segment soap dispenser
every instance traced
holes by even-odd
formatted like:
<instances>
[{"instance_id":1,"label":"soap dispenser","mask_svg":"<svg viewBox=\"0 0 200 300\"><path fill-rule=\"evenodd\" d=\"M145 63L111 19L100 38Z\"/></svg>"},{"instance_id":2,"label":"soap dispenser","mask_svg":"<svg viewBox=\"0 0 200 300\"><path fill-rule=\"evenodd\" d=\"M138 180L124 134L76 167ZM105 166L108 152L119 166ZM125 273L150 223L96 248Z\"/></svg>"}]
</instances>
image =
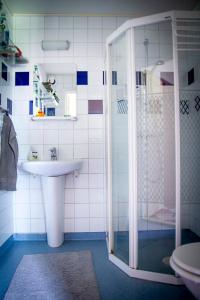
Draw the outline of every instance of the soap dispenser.
<instances>
[{"instance_id":1,"label":"soap dispenser","mask_svg":"<svg viewBox=\"0 0 200 300\"><path fill-rule=\"evenodd\" d=\"M29 161L38 160L39 158L38 152L36 151L31 147L29 152L28 155L28 159Z\"/></svg>"}]
</instances>

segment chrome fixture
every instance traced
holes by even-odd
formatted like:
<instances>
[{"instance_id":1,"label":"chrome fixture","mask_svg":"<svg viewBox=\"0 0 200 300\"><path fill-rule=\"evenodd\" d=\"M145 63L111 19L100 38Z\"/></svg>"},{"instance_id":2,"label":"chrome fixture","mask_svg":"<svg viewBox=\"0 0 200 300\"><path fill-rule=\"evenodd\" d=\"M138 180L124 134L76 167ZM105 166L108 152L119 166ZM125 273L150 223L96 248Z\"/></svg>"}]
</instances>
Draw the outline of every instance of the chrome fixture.
<instances>
[{"instance_id":1,"label":"chrome fixture","mask_svg":"<svg viewBox=\"0 0 200 300\"><path fill-rule=\"evenodd\" d=\"M49 150L51 154L51 160L54 161L52 160L57 160L57 154L56 149L57 148L53 147L50 149Z\"/></svg>"}]
</instances>

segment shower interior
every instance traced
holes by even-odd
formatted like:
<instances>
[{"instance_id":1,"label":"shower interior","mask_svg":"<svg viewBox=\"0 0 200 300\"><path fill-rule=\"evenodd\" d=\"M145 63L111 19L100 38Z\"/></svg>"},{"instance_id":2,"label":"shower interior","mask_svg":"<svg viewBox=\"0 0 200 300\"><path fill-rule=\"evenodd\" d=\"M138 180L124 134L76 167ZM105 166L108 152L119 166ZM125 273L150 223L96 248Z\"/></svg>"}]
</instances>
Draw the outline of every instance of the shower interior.
<instances>
[{"instance_id":1,"label":"shower interior","mask_svg":"<svg viewBox=\"0 0 200 300\"><path fill-rule=\"evenodd\" d=\"M108 68L108 98L110 103L108 108L109 130L108 145L111 161L108 165L109 233L109 248L111 260L126 270L125 264L132 269L162 274L166 274L161 281L174 283L168 275L175 275L167 260L178 245L193 242L200 241L200 185L197 178L200 173L199 146L200 142L200 91L198 87L200 83L200 15L194 14L189 16L183 12L170 13L148 17L130 21L120 30L109 37L107 44ZM129 154L131 150L135 151L135 155ZM151 274L145 278L152 280ZM134 134L135 129L135 140L130 136ZM130 147L131 140L135 146ZM139 273L133 273L136 278ZM131 121L135 125L131 128ZM132 74L133 83L130 78Z\"/></svg>"}]
</instances>

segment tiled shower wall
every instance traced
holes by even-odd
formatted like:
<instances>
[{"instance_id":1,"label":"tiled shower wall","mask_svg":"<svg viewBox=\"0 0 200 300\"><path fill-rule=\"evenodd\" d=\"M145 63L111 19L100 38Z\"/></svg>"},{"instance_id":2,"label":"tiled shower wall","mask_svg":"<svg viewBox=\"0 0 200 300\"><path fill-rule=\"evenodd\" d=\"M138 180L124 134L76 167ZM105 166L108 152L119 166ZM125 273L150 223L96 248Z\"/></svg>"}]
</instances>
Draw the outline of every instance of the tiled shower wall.
<instances>
[{"instance_id":1,"label":"tiled shower wall","mask_svg":"<svg viewBox=\"0 0 200 300\"><path fill-rule=\"evenodd\" d=\"M0 192L0 246L6 241L13 232L13 192L1 191ZM1 101L0 105L4 108L7 108L7 99L13 100L12 89L12 68L11 68L5 64L7 68L7 80L5 80L2 76L2 62L4 62L0 58L0 97ZM11 34L12 36L12 18L9 13L6 11L5 12L7 16L7 23Z\"/></svg>"},{"instance_id":2,"label":"tiled shower wall","mask_svg":"<svg viewBox=\"0 0 200 300\"><path fill-rule=\"evenodd\" d=\"M48 150L54 145L57 149L59 159L81 159L85 162L77 179L72 174L67 176L65 190L65 232L94 232L105 231L106 215L105 190L104 151L104 114L88 114L88 100L104 100L103 74L105 57L105 38L128 18L124 17L89 17L37 16L14 16L14 32L15 42L23 51L24 56L29 59L30 64L15 68L17 72L29 72L30 78L30 86L14 86L14 97L13 118L18 137L20 152L19 162L26 160L31 146L38 151L41 159L50 159ZM88 85L77 85L78 111L78 121L31 121L29 114L29 101L33 99L32 86L32 72L33 68L31 64L44 62L49 63L75 63L78 71L88 71ZM45 231L44 216L41 194L40 178L36 176L30 176L19 170L17 188L14 204L14 233L41 233ZM43 40L70 40L70 47L69 51L53 51L43 52L39 43Z\"/></svg>"}]
</instances>

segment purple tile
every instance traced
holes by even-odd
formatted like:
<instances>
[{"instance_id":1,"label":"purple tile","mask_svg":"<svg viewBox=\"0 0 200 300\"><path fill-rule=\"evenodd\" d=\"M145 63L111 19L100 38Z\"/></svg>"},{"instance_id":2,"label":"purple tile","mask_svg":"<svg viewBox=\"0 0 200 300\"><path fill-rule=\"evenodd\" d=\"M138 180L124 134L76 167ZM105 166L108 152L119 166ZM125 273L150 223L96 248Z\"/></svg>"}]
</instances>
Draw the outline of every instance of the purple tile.
<instances>
[{"instance_id":1,"label":"purple tile","mask_svg":"<svg viewBox=\"0 0 200 300\"><path fill-rule=\"evenodd\" d=\"M88 100L88 114L103 114L103 100Z\"/></svg>"},{"instance_id":2,"label":"purple tile","mask_svg":"<svg viewBox=\"0 0 200 300\"><path fill-rule=\"evenodd\" d=\"M174 73L172 72L161 72L160 75L160 79L161 85L166 86L173 86L174 84Z\"/></svg>"}]
</instances>

